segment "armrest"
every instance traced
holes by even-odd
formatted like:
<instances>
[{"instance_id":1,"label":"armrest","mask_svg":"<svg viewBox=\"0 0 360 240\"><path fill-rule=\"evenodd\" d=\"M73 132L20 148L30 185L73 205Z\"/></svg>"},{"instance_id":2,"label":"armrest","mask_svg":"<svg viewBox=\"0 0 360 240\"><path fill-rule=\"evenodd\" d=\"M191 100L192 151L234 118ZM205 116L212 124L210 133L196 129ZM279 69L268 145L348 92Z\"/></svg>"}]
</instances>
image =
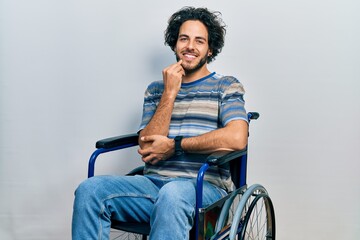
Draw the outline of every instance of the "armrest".
<instances>
[{"instance_id":1,"label":"armrest","mask_svg":"<svg viewBox=\"0 0 360 240\"><path fill-rule=\"evenodd\" d=\"M104 153L113 151L138 145L138 134L127 134L129 135L125 135L114 137L103 139L96 142L96 146L97 150L94 151L91 156L88 163L88 176L89 178L93 176L94 176L95 161L99 155Z\"/></svg>"},{"instance_id":2,"label":"armrest","mask_svg":"<svg viewBox=\"0 0 360 240\"><path fill-rule=\"evenodd\" d=\"M113 137L100 140L96 142L96 147L97 149L101 148L108 149L120 146L127 144L132 144L137 145L138 143L138 134L134 133L135 134L130 134Z\"/></svg>"},{"instance_id":3,"label":"armrest","mask_svg":"<svg viewBox=\"0 0 360 240\"><path fill-rule=\"evenodd\" d=\"M251 120L255 120L259 118L260 116L261 115L257 112L249 112L248 115L248 119Z\"/></svg>"},{"instance_id":4,"label":"armrest","mask_svg":"<svg viewBox=\"0 0 360 240\"><path fill-rule=\"evenodd\" d=\"M247 154L247 148L237 151L229 152L217 152L213 154L212 154L207 158L207 162L210 166L213 165L221 165L238 158L246 154Z\"/></svg>"}]
</instances>

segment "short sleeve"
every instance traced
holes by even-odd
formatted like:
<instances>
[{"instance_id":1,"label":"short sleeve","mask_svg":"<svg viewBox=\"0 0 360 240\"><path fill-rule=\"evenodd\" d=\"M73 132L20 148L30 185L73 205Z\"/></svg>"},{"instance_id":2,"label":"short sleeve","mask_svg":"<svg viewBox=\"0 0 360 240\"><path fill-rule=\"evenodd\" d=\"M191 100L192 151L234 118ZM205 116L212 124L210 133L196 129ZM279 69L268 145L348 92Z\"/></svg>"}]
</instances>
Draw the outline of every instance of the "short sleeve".
<instances>
[{"instance_id":1,"label":"short sleeve","mask_svg":"<svg viewBox=\"0 0 360 240\"><path fill-rule=\"evenodd\" d=\"M148 124L155 113L157 107L161 98L161 95L163 91L163 86L162 82L157 81L150 84L146 90L144 94L143 110L141 122L139 127L138 132L145 128L147 124Z\"/></svg>"},{"instance_id":2,"label":"short sleeve","mask_svg":"<svg viewBox=\"0 0 360 240\"><path fill-rule=\"evenodd\" d=\"M223 77L221 80L221 90L222 94L220 102L220 107L219 118L223 126L224 126L231 121L236 120L243 120L248 122L247 115L245 108L245 104L244 97L245 91L243 86L240 81L233 77Z\"/></svg>"}]
</instances>

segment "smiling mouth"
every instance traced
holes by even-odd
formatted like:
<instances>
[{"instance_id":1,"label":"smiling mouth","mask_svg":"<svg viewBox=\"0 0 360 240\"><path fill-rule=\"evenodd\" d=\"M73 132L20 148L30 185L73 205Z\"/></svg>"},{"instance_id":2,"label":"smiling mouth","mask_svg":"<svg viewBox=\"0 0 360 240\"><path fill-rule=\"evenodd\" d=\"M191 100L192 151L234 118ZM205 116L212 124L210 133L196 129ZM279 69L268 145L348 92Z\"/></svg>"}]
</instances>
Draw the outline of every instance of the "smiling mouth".
<instances>
[{"instance_id":1,"label":"smiling mouth","mask_svg":"<svg viewBox=\"0 0 360 240\"><path fill-rule=\"evenodd\" d=\"M186 58L184 59L190 61L195 59L197 56L196 54L190 53L185 53L182 55Z\"/></svg>"}]
</instances>

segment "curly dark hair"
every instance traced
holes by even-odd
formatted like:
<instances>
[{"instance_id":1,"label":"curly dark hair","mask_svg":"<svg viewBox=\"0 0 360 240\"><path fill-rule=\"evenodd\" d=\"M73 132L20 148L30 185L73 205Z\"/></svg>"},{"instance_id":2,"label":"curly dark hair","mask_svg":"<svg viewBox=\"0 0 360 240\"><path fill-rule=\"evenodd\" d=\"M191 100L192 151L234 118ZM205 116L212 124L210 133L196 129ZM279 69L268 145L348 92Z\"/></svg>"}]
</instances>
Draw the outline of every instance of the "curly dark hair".
<instances>
[{"instance_id":1,"label":"curly dark hair","mask_svg":"<svg viewBox=\"0 0 360 240\"><path fill-rule=\"evenodd\" d=\"M168 45L174 51L178 38L179 31L181 26L185 21L192 20L198 20L202 22L207 28L208 32L208 38L209 48L212 52L212 54L206 58L208 63L214 60L216 56L220 53L224 45L224 40L226 32L226 26L221 18L221 13L216 11L217 12L211 12L206 8L184 7L175 13L169 18L168 22L168 26L165 32L165 45Z\"/></svg>"}]
</instances>

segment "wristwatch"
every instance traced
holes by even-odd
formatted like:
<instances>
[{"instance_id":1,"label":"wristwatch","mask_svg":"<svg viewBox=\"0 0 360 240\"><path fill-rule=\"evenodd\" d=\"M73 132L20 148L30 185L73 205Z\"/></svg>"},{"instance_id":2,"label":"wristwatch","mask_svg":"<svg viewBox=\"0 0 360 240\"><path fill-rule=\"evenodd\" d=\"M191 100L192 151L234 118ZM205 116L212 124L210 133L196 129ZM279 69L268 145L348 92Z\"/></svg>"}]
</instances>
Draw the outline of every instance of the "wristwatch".
<instances>
[{"instance_id":1,"label":"wristwatch","mask_svg":"<svg viewBox=\"0 0 360 240\"><path fill-rule=\"evenodd\" d=\"M177 136L174 138L175 142L175 155L178 156L182 155L184 152L181 146L181 142L183 138L183 136Z\"/></svg>"}]
</instances>

